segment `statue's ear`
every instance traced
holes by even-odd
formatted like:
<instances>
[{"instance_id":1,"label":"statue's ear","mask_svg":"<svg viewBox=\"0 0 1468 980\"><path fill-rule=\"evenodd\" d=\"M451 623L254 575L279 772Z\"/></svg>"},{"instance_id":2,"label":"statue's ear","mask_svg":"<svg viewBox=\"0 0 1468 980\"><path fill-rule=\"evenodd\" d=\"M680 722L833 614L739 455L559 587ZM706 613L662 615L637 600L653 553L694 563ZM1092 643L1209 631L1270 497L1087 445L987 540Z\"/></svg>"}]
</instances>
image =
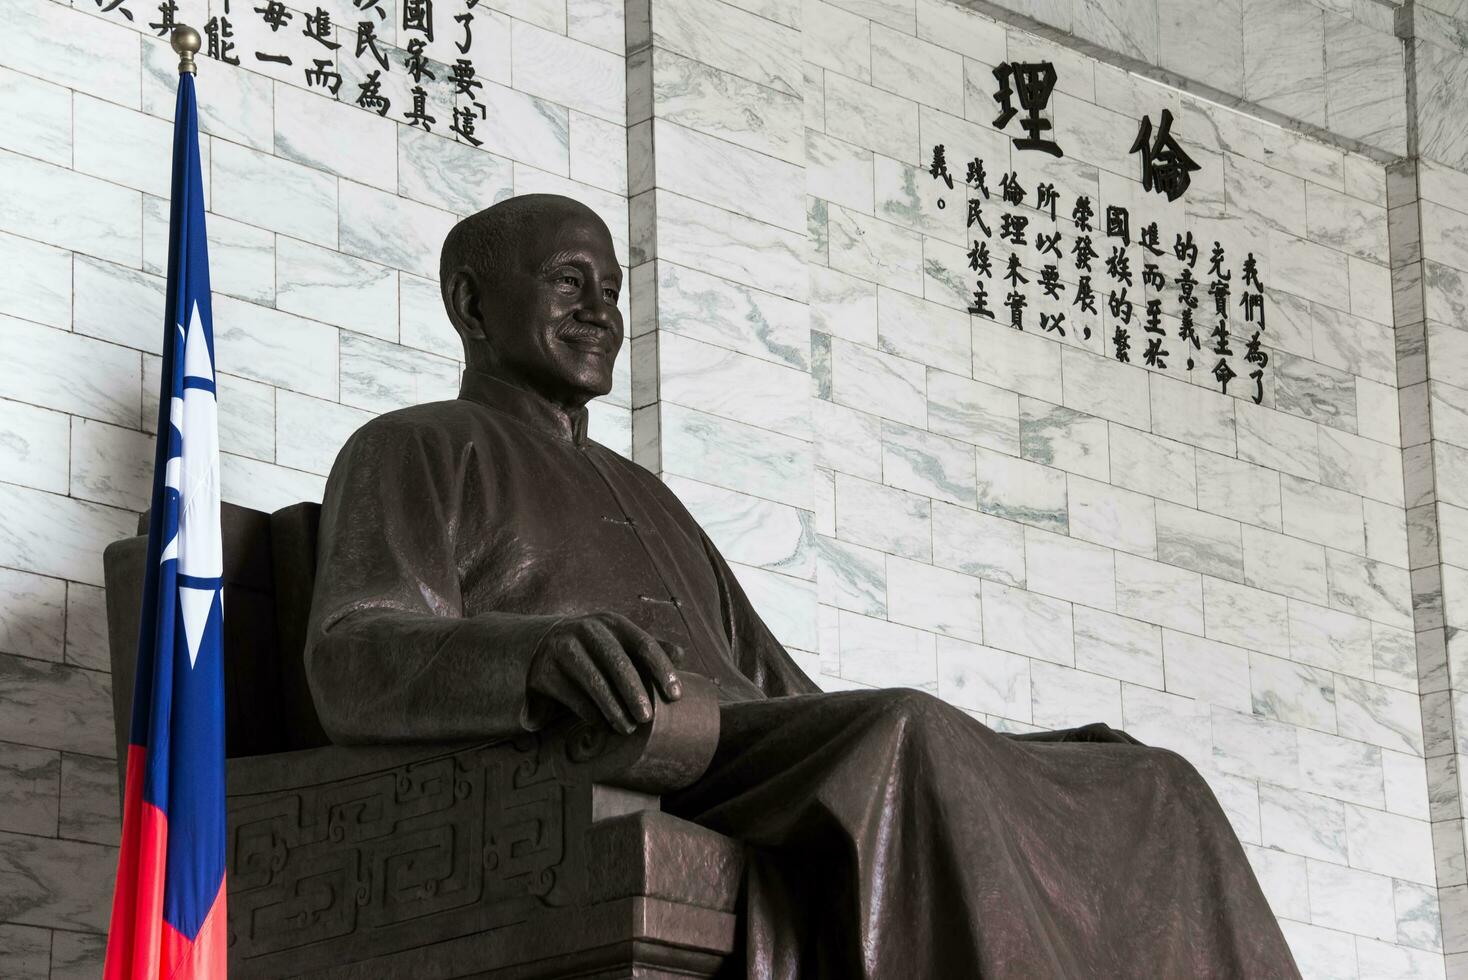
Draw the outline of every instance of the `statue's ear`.
<instances>
[{"instance_id":1,"label":"statue's ear","mask_svg":"<svg viewBox=\"0 0 1468 980\"><path fill-rule=\"evenodd\" d=\"M486 326L479 284L469 270L461 267L453 272L443 287L446 310L454 327L466 341L484 341L486 337Z\"/></svg>"}]
</instances>

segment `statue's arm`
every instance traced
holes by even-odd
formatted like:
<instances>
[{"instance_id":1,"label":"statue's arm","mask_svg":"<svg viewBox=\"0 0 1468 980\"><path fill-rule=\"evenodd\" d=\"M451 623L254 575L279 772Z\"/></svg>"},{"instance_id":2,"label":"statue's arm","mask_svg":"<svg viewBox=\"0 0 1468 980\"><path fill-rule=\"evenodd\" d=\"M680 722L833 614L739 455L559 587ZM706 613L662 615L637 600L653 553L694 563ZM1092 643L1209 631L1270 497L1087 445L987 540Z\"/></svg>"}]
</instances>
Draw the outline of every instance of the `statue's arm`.
<instances>
[{"instance_id":1,"label":"statue's arm","mask_svg":"<svg viewBox=\"0 0 1468 980\"><path fill-rule=\"evenodd\" d=\"M441 434L385 417L369 424L347 441L329 478L322 511L316 584L305 658L309 682L322 724L335 742L370 742L470 738L513 734L540 727L527 702L527 675L541 640L560 617L503 613L464 618L454 536L459 525L462 466Z\"/></svg>"},{"instance_id":2,"label":"statue's arm","mask_svg":"<svg viewBox=\"0 0 1468 980\"><path fill-rule=\"evenodd\" d=\"M758 615L726 561L708 536L700 530L702 542L719 583L724 628L739 671L769 696L774 697L796 694L819 693L820 689L800 668Z\"/></svg>"}]
</instances>

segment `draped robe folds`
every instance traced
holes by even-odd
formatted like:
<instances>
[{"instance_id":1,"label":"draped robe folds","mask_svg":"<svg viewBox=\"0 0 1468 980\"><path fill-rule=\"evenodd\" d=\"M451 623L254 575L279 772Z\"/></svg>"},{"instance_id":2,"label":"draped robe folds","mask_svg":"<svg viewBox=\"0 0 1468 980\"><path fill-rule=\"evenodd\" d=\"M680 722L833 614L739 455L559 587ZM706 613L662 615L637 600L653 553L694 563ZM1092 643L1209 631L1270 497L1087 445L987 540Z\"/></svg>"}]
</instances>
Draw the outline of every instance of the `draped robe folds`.
<instances>
[{"instance_id":1,"label":"draped robe folds","mask_svg":"<svg viewBox=\"0 0 1468 980\"><path fill-rule=\"evenodd\" d=\"M542 727L550 709L527 698L526 677L543 636L563 616L613 610L688 652L684 668L712 678L721 694L722 732L713 764L697 784L664 800L665 809L751 844L744 955L730 973L770 979L1209 977L1298 978L1298 971L1228 820L1197 771L1174 752L1145 746L1102 725L1019 739L999 734L935 697L913 690L820 693L759 618L718 550L671 491L649 472L587 438L585 409L566 417L535 395L468 371L459 399L408 408L370 421L346 443L328 479L306 664L317 706L328 732L341 743L505 736Z\"/></svg>"}]
</instances>

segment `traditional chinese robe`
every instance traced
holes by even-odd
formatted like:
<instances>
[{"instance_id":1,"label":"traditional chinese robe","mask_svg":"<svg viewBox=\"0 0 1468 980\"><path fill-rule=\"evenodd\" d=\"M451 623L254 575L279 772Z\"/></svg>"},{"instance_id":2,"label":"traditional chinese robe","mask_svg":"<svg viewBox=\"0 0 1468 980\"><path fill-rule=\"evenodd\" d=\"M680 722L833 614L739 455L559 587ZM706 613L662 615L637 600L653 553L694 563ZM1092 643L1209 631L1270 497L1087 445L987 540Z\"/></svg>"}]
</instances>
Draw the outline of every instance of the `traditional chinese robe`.
<instances>
[{"instance_id":1,"label":"traditional chinese robe","mask_svg":"<svg viewBox=\"0 0 1468 980\"><path fill-rule=\"evenodd\" d=\"M594 611L619 611L654 635L685 647L689 669L714 679L723 697L721 742L709 772L693 787L665 801L667 809L754 845L748 893L745 973L756 978L1143 977L1298 977L1298 973L1235 835L1205 782L1183 758L1095 725L1035 742L1004 737L931 695L905 690L821 694L762 623L722 557L676 497L651 473L587 438L585 409L566 417L535 395L470 371L459 399L397 411L368 423L345 444L327 484L307 664L317 707L328 732L340 742L470 738L522 732L545 723L527 706L526 679L540 640L560 617Z\"/></svg>"}]
</instances>

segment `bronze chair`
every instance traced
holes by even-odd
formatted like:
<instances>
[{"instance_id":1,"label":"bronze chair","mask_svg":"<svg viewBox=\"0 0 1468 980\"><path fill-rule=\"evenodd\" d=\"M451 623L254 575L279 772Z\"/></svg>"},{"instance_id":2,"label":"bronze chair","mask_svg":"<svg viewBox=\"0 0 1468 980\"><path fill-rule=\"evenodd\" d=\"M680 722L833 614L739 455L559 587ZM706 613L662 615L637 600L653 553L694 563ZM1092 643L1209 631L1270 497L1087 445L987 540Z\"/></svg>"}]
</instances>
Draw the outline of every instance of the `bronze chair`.
<instances>
[{"instance_id":1,"label":"bronze chair","mask_svg":"<svg viewBox=\"0 0 1468 980\"><path fill-rule=\"evenodd\" d=\"M318 505L303 503L269 514L225 504L223 512L227 756L229 963L234 977L431 978L681 978L714 976L739 947L735 910L745 862L742 844L660 811L658 794L690 785L707 767L718 738L719 718L713 685L685 673L684 697L674 704L657 703L653 721L625 738L602 726L573 723L499 742L355 747L331 745L319 724L306 684L302 654L314 576ZM118 757L126 756L146 535L115 542L104 553Z\"/></svg>"}]
</instances>

